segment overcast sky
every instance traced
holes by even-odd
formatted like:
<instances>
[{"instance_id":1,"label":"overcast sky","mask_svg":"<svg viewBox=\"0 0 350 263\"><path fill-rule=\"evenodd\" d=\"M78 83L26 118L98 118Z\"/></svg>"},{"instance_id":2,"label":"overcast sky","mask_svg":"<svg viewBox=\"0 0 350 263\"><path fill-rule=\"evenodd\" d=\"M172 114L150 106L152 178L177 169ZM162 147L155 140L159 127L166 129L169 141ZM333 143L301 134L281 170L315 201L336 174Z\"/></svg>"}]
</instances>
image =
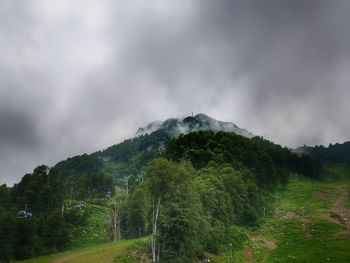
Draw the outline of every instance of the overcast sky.
<instances>
[{"instance_id":1,"label":"overcast sky","mask_svg":"<svg viewBox=\"0 0 350 263\"><path fill-rule=\"evenodd\" d=\"M5 182L11 185L40 164L54 165L58 161L74 155L103 149L133 135L139 126L144 126L151 121L203 112L219 120L229 121L282 145L291 147L339 142L350 140L350 0L256 0L228 1L214 0L157 0L153 1L77 0L0 0L0 184Z\"/></svg>"}]
</instances>

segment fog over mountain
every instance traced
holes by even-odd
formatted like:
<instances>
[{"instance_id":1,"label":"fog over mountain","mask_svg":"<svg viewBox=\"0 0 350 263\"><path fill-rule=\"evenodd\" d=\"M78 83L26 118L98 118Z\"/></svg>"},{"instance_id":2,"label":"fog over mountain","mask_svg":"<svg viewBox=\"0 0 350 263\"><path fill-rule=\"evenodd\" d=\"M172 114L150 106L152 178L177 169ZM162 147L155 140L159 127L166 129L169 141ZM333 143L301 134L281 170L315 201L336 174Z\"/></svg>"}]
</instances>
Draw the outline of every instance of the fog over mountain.
<instances>
[{"instance_id":1,"label":"fog over mountain","mask_svg":"<svg viewBox=\"0 0 350 263\"><path fill-rule=\"evenodd\" d=\"M206 115L206 114L201 113L194 116L188 116L184 118L171 118L164 121L155 121L148 124L147 126L139 128L136 133L136 136L144 135L149 134L160 129L165 129L172 137L176 137L181 134L186 134L191 132L204 131L211 130L215 132L221 131L228 132L232 132L236 134L240 135L244 137L251 138L257 136L250 132L245 129L240 128L232 122L224 122L216 120Z\"/></svg>"},{"instance_id":2,"label":"fog over mountain","mask_svg":"<svg viewBox=\"0 0 350 263\"><path fill-rule=\"evenodd\" d=\"M160 0L146 1L78 0L46 1L0 0L0 146L0 184L5 182L11 185L42 162L51 165L69 156L99 150L133 136L135 131L153 121L186 116L202 112L218 120L227 121L286 146L325 144L350 140L350 123L348 119L350 92L349 86L350 78L350 2L346 0L263 0L184 0L176 1Z\"/></svg>"}]
</instances>

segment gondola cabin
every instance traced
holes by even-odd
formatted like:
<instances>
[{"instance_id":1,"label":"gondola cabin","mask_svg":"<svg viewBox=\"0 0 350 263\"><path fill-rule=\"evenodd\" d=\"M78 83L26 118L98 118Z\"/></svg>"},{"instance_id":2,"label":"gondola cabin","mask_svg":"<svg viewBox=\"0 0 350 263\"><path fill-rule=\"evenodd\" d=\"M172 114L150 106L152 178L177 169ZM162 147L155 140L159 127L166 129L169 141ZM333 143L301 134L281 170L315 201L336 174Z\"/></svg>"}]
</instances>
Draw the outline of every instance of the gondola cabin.
<instances>
[{"instance_id":1,"label":"gondola cabin","mask_svg":"<svg viewBox=\"0 0 350 263\"><path fill-rule=\"evenodd\" d=\"M32 213L30 213L25 210L20 210L17 214L17 218L22 219L31 220L32 218Z\"/></svg>"}]
</instances>

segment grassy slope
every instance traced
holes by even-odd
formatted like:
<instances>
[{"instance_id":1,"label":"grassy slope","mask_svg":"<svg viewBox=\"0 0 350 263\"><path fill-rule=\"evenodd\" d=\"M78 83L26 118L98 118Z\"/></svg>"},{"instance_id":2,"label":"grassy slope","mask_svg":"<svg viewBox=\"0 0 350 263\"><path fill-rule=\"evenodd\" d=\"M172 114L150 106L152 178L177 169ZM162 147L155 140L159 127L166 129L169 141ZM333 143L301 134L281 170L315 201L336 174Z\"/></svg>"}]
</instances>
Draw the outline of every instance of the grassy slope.
<instances>
[{"instance_id":1,"label":"grassy slope","mask_svg":"<svg viewBox=\"0 0 350 263\"><path fill-rule=\"evenodd\" d=\"M329 216L340 196L339 186L350 188L349 181L330 182L325 183L293 178L287 191L277 193L276 215L267 217L258 231L250 234L250 239L244 250L237 253L235 262L303 262L307 263L332 262L350 262L350 231L343 225L335 219Z\"/></svg>"},{"instance_id":2,"label":"grassy slope","mask_svg":"<svg viewBox=\"0 0 350 263\"><path fill-rule=\"evenodd\" d=\"M129 254L129 251L135 243L135 240L129 240L116 243L109 243L81 249L77 249L64 252L36 258L29 260L19 262L26 263L62 263L66 262L73 263L84 263L88 262L93 263L97 263L114 262L118 263L118 257Z\"/></svg>"},{"instance_id":3,"label":"grassy slope","mask_svg":"<svg viewBox=\"0 0 350 263\"><path fill-rule=\"evenodd\" d=\"M111 213L109 208L104 206L95 205L85 202L86 206L83 212L87 214L87 224L83 226L78 227L74 227L71 231L70 235L71 243L72 248L77 248L84 247L106 242L108 241L107 232L107 225L110 220L110 213Z\"/></svg>"},{"instance_id":4,"label":"grassy slope","mask_svg":"<svg viewBox=\"0 0 350 263\"><path fill-rule=\"evenodd\" d=\"M350 231L335 218L328 217L334 208L341 195L339 187L347 187L350 193L350 181L326 182L311 181L299 178L292 178L287 190L276 193L276 210L274 216L267 216L258 230L246 229L250 239L246 244L244 249L235 253L234 262L265 262L305 262L310 263L315 262L350 262ZM127 260L120 260L120 256L128 255L138 241L128 240L115 244L111 243L64 252L34 259L25 262L52 263L69 262L73 263L84 262L97 262L101 263L116 262L132 262ZM218 256L206 254L215 263L223 263L230 262L225 255ZM345 203L345 207L349 207L349 200ZM84 245L90 242L85 240Z\"/></svg>"}]
</instances>

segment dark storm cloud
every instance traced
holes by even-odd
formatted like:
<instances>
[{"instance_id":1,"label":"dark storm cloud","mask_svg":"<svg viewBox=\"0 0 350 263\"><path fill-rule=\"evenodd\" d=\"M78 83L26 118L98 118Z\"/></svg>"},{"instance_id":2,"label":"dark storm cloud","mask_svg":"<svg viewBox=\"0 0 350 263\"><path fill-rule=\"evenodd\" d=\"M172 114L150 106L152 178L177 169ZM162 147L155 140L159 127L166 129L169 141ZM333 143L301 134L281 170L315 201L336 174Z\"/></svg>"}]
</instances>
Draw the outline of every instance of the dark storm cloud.
<instances>
[{"instance_id":1,"label":"dark storm cloud","mask_svg":"<svg viewBox=\"0 0 350 263\"><path fill-rule=\"evenodd\" d=\"M284 145L293 146L349 140L350 128L347 116L349 109L350 54L349 17L350 5L348 1L296 0L187 1L135 1L90 0L60 1L13 1L0 0L0 48L2 58L0 62L0 182L12 183L41 163L52 164L71 155L98 150L131 136L138 127L156 119L187 115L191 112L204 112L218 119L230 121Z\"/></svg>"},{"instance_id":2,"label":"dark storm cloud","mask_svg":"<svg viewBox=\"0 0 350 263\"><path fill-rule=\"evenodd\" d=\"M125 61L131 63L130 69L142 67L150 71L157 81L165 86L167 96L182 108L187 109L190 104L195 110L211 112L218 117L236 121L243 126L285 145L294 146L305 143L314 144L348 140L349 127L346 122L349 77L348 76L350 38L348 27L350 23L348 13L350 5L347 1L276 1L198 1L190 16L178 20L162 19L143 24L132 36ZM174 25L176 30L171 30Z\"/></svg>"}]
</instances>

